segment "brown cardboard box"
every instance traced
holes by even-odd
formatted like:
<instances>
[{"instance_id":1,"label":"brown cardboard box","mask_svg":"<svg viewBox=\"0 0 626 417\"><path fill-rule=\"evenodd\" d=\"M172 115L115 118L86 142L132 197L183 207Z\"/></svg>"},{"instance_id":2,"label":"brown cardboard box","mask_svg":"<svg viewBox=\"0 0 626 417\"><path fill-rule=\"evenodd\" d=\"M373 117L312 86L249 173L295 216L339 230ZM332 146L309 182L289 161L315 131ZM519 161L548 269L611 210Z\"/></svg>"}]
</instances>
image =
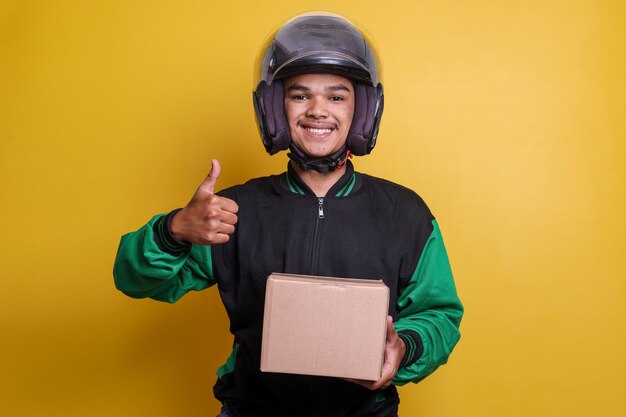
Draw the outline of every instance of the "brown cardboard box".
<instances>
[{"instance_id":1,"label":"brown cardboard box","mask_svg":"<svg viewBox=\"0 0 626 417\"><path fill-rule=\"evenodd\" d=\"M261 363L261 371L352 378L370 380L380 379L384 353L389 296L389 289L381 280L351 279L280 274L274 273L268 278L265 303Z\"/></svg>"}]
</instances>

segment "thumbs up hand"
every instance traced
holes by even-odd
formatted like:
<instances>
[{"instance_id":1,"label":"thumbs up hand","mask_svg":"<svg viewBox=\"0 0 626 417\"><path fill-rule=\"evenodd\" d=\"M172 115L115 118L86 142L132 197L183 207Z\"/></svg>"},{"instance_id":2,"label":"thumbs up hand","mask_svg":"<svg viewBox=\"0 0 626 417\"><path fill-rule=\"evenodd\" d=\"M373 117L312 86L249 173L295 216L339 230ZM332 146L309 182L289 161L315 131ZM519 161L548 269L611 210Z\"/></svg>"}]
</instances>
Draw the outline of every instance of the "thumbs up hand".
<instances>
[{"instance_id":1,"label":"thumbs up hand","mask_svg":"<svg viewBox=\"0 0 626 417\"><path fill-rule=\"evenodd\" d=\"M238 206L234 201L214 194L215 185L219 177L221 170L218 160L212 160L212 168L210 173L199 187L192 198L186 206L175 214L170 223L171 233L176 239L202 245L209 245L225 243L229 240L229 235L235 232L235 226L238 220L237 216Z\"/></svg>"}]
</instances>

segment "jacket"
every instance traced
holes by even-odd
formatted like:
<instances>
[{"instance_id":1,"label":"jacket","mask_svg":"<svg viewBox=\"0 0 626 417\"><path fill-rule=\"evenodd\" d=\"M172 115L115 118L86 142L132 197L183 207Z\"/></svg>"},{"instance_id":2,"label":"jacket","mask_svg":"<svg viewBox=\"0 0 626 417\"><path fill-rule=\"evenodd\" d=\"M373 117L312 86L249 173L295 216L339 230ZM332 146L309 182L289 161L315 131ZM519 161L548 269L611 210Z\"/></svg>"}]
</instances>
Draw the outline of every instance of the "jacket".
<instances>
[{"instance_id":1,"label":"jacket","mask_svg":"<svg viewBox=\"0 0 626 417\"><path fill-rule=\"evenodd\" d=\"M148 297L173 303L190 290L201 290L216 284L230 320L230 329L234 337L233 350L225 364L218 369L214 394L234 416L266 416L383 417L396 416L399 400L395 386L420 381L446 362L460 336L459 330L463 308L456 291L447 255L437 222L422 199L411 190L385 180L355 172L350 161L345 173L324 198L317 198L289 165L286 173L251 180L244 184L223 190L219 194L235 201L239 206L237 229L226 244L207 246L192 245L177 241L169 232L169 221L174 213L154 216L143 228L122 237L114 267L115 284L119 290L134 298ZM382 279L390 290L389 314L393 317L395 327L406 346L406 354L392 385L384 390L372 391L343 380L325 377L264 373L259 370L265 286L266 279L273 272L357 278Z\"/></svg>"}]
</instances>

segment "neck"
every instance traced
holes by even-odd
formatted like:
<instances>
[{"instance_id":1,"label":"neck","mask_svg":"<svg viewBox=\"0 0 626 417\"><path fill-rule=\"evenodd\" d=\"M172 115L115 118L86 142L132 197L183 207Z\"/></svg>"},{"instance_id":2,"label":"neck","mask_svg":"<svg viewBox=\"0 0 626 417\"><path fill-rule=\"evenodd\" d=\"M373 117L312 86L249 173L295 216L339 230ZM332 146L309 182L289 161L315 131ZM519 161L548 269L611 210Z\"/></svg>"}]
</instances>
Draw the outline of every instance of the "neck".
<instances>
[{"instance_id":1,"label":"neck","mask_svg":"<svg viewBox=\"0 0 626 417\"><path fill-rule=\"evenodd\" d=\"M292 166L300 178L311 190L317 197L325 197L328 192L332 187L346 172L346 165L329 172L322 173L312 170L303 171L298 164L291 161Z\"/></svg>"}]
</instances>

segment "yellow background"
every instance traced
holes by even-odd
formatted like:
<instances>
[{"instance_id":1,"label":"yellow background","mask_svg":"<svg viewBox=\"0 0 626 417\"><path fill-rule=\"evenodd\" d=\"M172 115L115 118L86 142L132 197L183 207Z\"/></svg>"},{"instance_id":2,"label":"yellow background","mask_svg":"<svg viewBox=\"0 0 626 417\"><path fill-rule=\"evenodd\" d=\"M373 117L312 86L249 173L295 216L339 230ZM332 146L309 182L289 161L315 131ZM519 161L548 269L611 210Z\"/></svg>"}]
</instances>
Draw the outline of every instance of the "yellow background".
<instances>
[{"instance_id":1,"label":"yellow background","mask_svg":"<svg viewBox=\"0 0 626 417\"><path fill-rule=\"evenodd\" d=\"M0 414L8 416L213 416L219 410L211 391L217 367L227 358L231 341L226 318L215 289L190 294L174 305L128 299L114 290L111 269L120 235L143 225L152 215L184 205L209 170L211 157L222 161L223 174L218 185L224 187L285 169L286 155L267 157L258 138L251 105L252 66L262 40L279 21L305 10L326 9L341 13L367 28L378 44L385 67L386 107L378 146L371 156L354 159L357 169L402 183L421 194L440 221L466 311L461 341L447 365L421 384L401 388L401 416L626 416L626 268L625 124L626 74L624 7L622 1L382 1L378 2L348 1L62 1L0 1L0 274L2 280L0 310Z\"/></svg>"}]
</instances>

